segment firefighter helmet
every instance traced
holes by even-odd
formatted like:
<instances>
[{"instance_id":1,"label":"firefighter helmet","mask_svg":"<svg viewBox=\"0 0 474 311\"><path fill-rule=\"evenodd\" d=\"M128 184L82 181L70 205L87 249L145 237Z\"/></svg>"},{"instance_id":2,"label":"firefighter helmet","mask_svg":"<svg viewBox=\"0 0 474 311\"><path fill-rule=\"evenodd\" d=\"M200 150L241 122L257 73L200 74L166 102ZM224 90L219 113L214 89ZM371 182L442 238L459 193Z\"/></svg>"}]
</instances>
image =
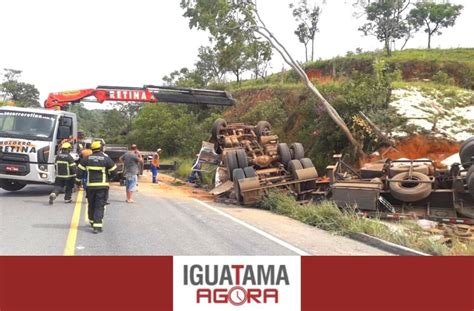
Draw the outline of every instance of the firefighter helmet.
<instances>
[{"instance_id":1,"label":"firefighter helmet","mask_svg":"<svg viewBox=\"0 0 474 311\"><path fill-rule=\"evenodd\" d=\"M91 148L94 151L100 150L101 148L101 142L99 141L94 141L93 143L92 141Z\"/></svg>"},{"instance_id":2,"label":"firefighter helmet","mask_svg":"<svg viewBox=\"0 0 474 311\"><path fill-rule=\"evenodd\" d=\"M62 144L61 148L64 149L72 149L72 145L68 142L66 142Z\"/></svg>"}]
</instances>

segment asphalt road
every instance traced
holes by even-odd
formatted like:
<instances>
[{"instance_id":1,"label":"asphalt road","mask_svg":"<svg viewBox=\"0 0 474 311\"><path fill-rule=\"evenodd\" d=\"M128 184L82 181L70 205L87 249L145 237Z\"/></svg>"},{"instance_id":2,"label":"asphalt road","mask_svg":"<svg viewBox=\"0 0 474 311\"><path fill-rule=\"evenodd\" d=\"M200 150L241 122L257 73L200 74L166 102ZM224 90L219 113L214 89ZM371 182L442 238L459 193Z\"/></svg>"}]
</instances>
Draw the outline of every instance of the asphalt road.
<instances>
[{"instance_id":1,"label":"asphalt road","mask_svg":"<svg viewBox=\"0 0 474 311\"><path fill-rule=\"evenodd\" d=\"M49 205L47 199L52 187L38 186L28 186L21 191L13 193L0 190L0 255L61 255L66 254L73 255L297 255L293 251L220 214L191 198L158 196L142 193L137 194L137 203L129 204L124 201L123 188L114 187L110 190L110 204L107 209L104 224L104 232L96 235L92 233L85 219L85 201L76 205L77 194L73 195L74 202L66 205L60 196L53 205ZM75 227L74 210L79 219Z\"/></svg>"},{"instance_id":2,"label":"asphalt road","mask_svg":"<svg viewBox=\"0 0 474 311\"><path fill-rule=\"evenodd\" d=\"M162 183L156 185L141 181L139 189L134 198L136 203L130 204L125 202L125 188L115 185L110 188L110 204L107 208L104 220L104 233L93 234L86 215L86 203L84 194L80 192L73 194L73 203L65 204L61 194L52 206L48 204L48 196L53 187L31 185L18 192L8 192L0 189L0 255L243 255L389 255L388 253L356 241L340 236L335 236L327 232L267 211L220 204L200 200L206 198L195 194L192 188L185 189Z\"/></svg>"}]
</instances>

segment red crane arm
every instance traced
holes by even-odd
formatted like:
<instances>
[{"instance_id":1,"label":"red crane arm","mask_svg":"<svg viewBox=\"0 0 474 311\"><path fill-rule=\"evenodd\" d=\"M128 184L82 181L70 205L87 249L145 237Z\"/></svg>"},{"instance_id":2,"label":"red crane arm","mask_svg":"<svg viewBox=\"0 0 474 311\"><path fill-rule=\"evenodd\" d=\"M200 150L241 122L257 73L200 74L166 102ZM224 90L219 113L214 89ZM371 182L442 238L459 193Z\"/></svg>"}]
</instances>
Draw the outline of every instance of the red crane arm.
<instances>
[{"instance_id":1,"label":"red crane arm","mask_svg":"<svg viewBox=\"0 0 474 311\"><path fill-rule=\"evenodd\" d=\"M77 103L86 98L90 97L94 97L93 101L101 103L106 101L115 102L132 102L155 103L159 102L168 103L177 103L207 105L221 105L226 106L233 105L235 101L229 93L222 91L169 87L147 85L141 88L137 87L99 86L95 89L89 89L52 93L50 93L44 104L45 108L50 109L66 109L70 104Z\"/></svg>"}]
</instances>

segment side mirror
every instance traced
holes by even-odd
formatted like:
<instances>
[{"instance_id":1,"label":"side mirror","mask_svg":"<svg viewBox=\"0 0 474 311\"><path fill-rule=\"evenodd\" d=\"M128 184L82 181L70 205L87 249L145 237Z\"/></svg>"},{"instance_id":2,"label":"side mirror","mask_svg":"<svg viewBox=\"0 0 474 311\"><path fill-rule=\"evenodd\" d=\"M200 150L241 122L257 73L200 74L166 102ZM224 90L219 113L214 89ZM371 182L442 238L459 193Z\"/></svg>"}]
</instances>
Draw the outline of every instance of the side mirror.
<instances>
[{"instance_id":1,"label":"side mirror","mask_svg":"<svg viewBox=\"0 0 474 311\"><path fill-rule=\"evenodd\" d=\"M59 126L58 130L57 139L60 140L65 139L70 137L72 133L71 132L71 128L68 126Z\"/></svg>"}]
</instances>

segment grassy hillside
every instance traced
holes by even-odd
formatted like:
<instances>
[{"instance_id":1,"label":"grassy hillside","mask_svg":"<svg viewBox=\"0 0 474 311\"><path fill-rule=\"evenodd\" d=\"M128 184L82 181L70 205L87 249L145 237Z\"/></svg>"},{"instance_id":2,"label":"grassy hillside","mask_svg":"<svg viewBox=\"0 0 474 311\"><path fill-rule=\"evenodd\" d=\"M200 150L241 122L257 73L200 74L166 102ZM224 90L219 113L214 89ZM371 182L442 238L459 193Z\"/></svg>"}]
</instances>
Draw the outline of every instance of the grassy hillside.
<instances>
[{"instance_id":1,"label":"grassy hillside","mask_svg":"<svg viewBox=\"0 0 474 311\"><path fill-rule=\"evenodd\" d=\"M388 58L379 53L367 53L342 57L306 64L306 71L325 97L334 105L369 154L380 144L374 133L358 122L357 116L360 110L370 117L381 129L390 134L430 133L430 129L434 128L441 136L448 132L448 127L454 127L470 136L472 120L462 115L474 108L474 49L453 49L437 50L409 50L395 52L393 56ZM220 87L230 90L237 100L237 105L223 112L223 117L230 121L253 123L263 120L271 121L274 130L284 141L291 142L298 141L303 143L309 155L322 170L331 160L331 154L340 152L351 154L353 150L339 130L316 103L314 96L306 90L293 71L287 71L272 75L265 80L247 80L238 84L234 82ZM400 94L405 94L410 101L413 110L419 108L426 116L425 128L418 127L407 119L407 114L396 111L405 105ZM396 108L390 104L397 100Z\"/></svg>"}]
</instances>

